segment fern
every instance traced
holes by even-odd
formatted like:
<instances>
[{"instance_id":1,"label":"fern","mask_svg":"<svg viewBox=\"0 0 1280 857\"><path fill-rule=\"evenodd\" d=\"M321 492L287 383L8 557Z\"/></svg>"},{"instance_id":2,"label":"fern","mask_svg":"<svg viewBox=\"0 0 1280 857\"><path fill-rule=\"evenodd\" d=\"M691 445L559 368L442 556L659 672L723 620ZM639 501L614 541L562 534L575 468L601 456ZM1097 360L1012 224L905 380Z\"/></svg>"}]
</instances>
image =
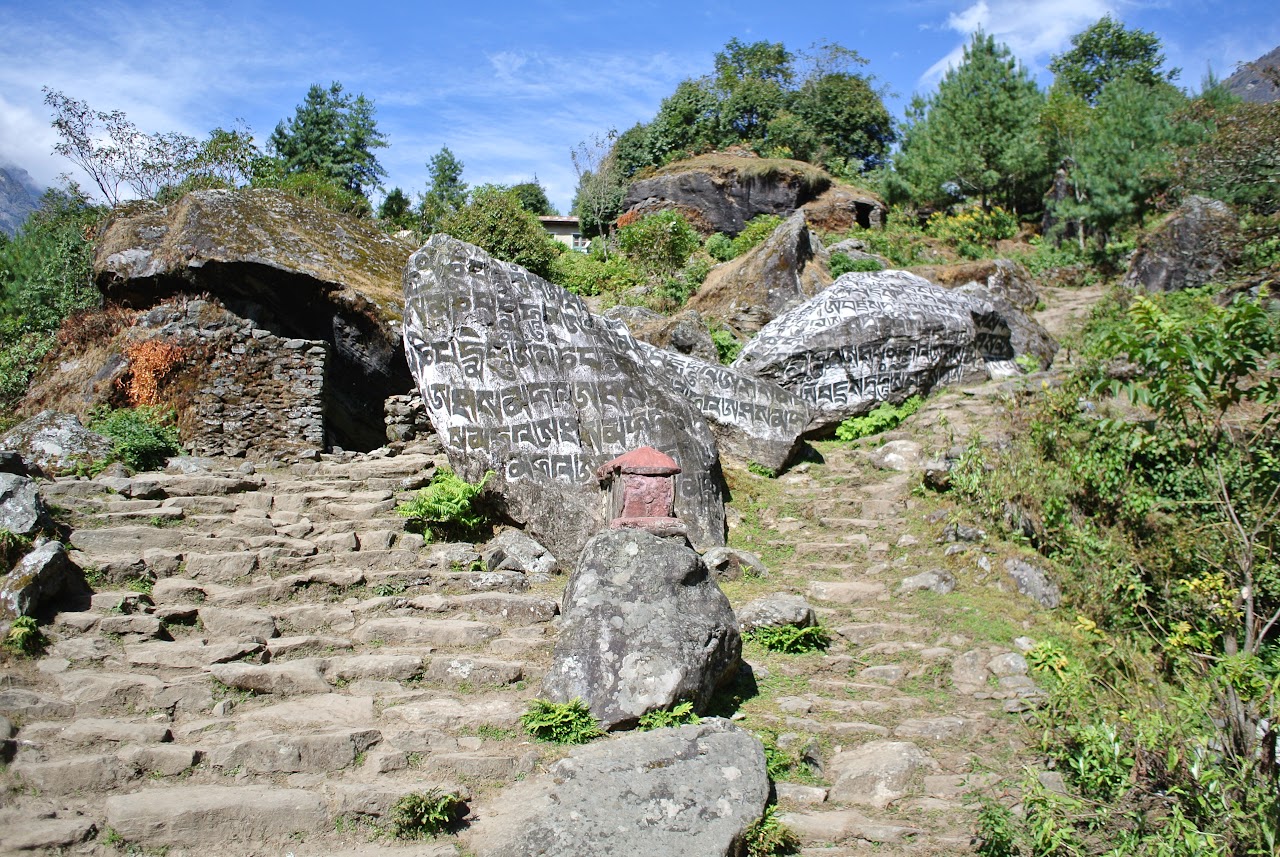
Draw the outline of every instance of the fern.
<instances>
[{"instance_id":1,"label":"fern","mask_svg":"<svg viewBox=\"0 0 1280 857\"><path fill-rule=\"evenodd\" d=\"M476 506L475 501L494 472L489 470L479 483L472 484L458 476L449 467L441 467L428 486L418 491L411 500L397 506L396 513L413 521L427 534L445 537L449 535L465 536L474 532L488 521L488 516Z\"/></svg>"},{"instance_id":2,"label":"fern","mask_svg":"<svg viewBox=\"0 0 1280 857\"><path fill-rule=\"evenodd\" d=\"M893 429L920 409L924 401L920 396L913 396L897 406L887 403L882 403L866 415L851 417L843 421L836 429L836 439L848 442Z\"/></svg>"},{"instance_id":3,"label":"fern","mask_svg":"<svg viewBox=\"0 0 1280 857\"><path fill-rule=\"evenodd\" d=\"M597 722L581 699L575 699L565 703L557 703L541 699L534 699L520 719L526 731L537 739L560 744L582 744L604 735Z\"/></svg>"},{"instance_id":4,"label":"fern","mask_svg":"<svg viewBox=\"0 0 1280 857\"><path fill-rule=\"evenodd\" d=\"M694 712L692 702L686 701L671 708L652 711L640 717L637 727L639 731L648 731L661 728L675 727L700 723L700 717Z\"/></svg>"},{"instance_id":5,"label":"fern","mask_svg":"<svg viewBox=\"0 0 1280 857\"><path fill-rule=\"evenodd\" d=\"M813 651L825 651L831 643L829 634L819 625L800 628L791 624L781 626L763 626L757 627L748 632L747 637L772 651L790 654L795 654Z\"/></svg>"}]
</instances>

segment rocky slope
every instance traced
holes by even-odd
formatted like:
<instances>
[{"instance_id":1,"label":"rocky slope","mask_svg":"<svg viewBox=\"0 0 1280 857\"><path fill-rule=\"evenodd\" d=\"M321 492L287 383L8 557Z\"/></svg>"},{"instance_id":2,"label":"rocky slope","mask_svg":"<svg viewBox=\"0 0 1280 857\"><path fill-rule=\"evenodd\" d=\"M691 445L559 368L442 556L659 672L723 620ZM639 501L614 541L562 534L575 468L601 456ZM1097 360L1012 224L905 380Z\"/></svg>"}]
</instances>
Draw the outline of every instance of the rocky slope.
<instances>
[{"instance_id":1,"label":"rocky slope","mask_svg":"<svg viewBox=\"0 0 1280 857\"><path fill-rule=\"evenodd\" d=\"M0 231L11 236L16 233L28 215L38 207L42 191L27 171L15 165L0 165Z\"/></svg>"}]
</instances>

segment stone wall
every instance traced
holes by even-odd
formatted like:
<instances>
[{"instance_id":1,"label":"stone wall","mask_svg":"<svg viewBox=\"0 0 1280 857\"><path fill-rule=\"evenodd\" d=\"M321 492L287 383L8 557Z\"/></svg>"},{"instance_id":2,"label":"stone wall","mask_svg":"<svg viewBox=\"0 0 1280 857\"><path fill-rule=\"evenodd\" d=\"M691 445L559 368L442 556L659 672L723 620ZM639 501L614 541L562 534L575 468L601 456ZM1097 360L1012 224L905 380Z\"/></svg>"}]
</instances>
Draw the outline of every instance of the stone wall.
<instances>
[{"instance_id":1,"label":"stone wall","mask_svg":"<svg viewBox=\"0 0 1280 857\"><path fill-rule=\"evenodd\" d=\"M259 459L325 449L325 399L329 349L323 341L279 337L207 300L188 300L160 304L141 316L138 326L129 332L128 339L135 342L158 339L184 347L183 363L162 387L162 400L177 405L183 443L193 454L243 456Z\"/></svg>"}]
</instances>

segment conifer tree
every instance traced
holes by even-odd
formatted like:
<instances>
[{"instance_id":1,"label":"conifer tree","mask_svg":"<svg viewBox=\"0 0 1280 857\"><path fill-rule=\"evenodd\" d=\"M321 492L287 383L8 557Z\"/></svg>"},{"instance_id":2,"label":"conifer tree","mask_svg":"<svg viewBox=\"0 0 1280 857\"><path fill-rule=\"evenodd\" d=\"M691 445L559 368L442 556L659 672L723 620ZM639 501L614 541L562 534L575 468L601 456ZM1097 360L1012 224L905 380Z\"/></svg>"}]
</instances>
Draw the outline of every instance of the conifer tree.
<instances>
[{"instance_id":1,"label":"conifer tree","mask_svg":"<svg viewBox=\"0 0 1280 857\"><path fill-rule=\"evenodd\" d=\"M327 89L317 84L311 86L303 103L297 106L294 117L278 124L270 137L270 147L282 161L286 173L310 172L331 180L348 190L362 195L380 184L380 179L386 174L372 150L388 146L383 134L377 130L374 103L361 94L355 97L343 94L342 83L334 82Z\"/></svg>"},{"instance_id":2,"label":"conifer tree","mask_svg":"<svg viewBox=\"0 0 1280 857\"><path fill-rule=\"evenodd\" d=\"M986 210L994 203L1022 211L1035 206L1049 179L1048 162L1038 137L1038 122L1044 97L1025 68L1013 58L1008 48L979 31L965 48L962 62L946 72L934 95L914 98L908 110L908 125L895 166L920 202L944 205L964 199L977 199Z\"/></svg>"},{"instance_id":3,"label":"conifer tree","mask_svg":"<svg viewBox=\"0 0 1280 857\"><path fill-rule=\"evenodd\" d=\"M429 185L421 200L420 213L424 232L429 233L436 231L441 221L461 208L467 201L468 185L462 181L463 165L446 145L427 163Z\"/></svg>"}]
</instances>

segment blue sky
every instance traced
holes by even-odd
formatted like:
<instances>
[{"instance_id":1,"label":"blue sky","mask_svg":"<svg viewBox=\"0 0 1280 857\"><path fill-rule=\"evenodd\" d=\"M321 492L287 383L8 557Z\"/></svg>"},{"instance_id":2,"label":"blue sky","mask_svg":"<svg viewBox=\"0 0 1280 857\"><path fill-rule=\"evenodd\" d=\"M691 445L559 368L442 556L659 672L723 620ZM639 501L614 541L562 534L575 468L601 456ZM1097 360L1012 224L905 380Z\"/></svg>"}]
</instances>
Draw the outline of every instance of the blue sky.
<instances>
[{"instance_id":1,"label":"blue sky","mask_svg":"<svg viewBox=\"0 0 1280 857\"><path fill-rule=\"evenodd\" d=\"M244 119L262 142L301 100L310 84L337 81L375 101L379 126L392 145L378 152L390 187L399 185L413 196L425 188L427 159L446 144L463 162L468 183L514 183L537 176L562 211L570 204L576 182L568 150L591 135L649 120L680 80L710 72L714 55L729 39L782 41L794 52L824 40L856 49L871 62L865 69L892 93L887 103L899 118L912 93L928 91L979 25L1006 43L1046 85L1049 56L1069 46L1069 37L1106 13L1162 37L1170 63L1183 69L1180 83L1196 89L1209 66L1221 77L1280 44L1280 22L1272 0L1127 2L1112 0L924 0L858 2L627 2L413 2L204 2L0 0L0 160L26 168L40 183L51 183L70 166L50 152L55 139L40 90L45 85L104 110L121 109L145 132L176 130L202 138L210 129Z\"/></svg>"}]
</instances>

